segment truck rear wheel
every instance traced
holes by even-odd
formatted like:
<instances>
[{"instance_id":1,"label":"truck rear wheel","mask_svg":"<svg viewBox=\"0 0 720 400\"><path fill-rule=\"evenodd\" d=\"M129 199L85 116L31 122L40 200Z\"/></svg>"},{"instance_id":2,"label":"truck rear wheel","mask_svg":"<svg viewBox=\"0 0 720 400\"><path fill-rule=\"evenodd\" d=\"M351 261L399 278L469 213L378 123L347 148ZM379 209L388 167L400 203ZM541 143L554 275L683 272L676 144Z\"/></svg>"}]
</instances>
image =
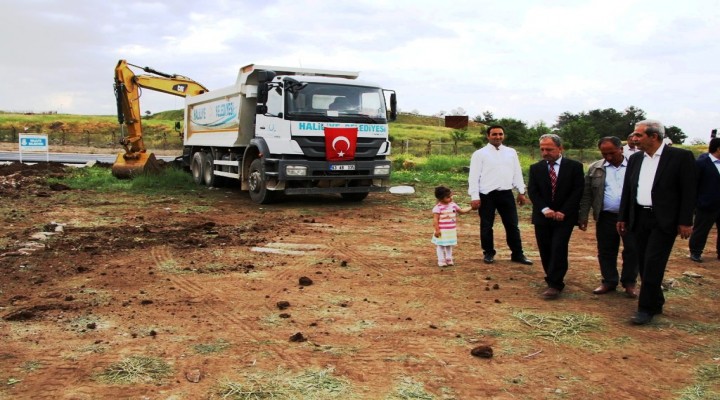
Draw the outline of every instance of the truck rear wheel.
<instances>
[{"instance_id":1,"label":"truck rear wheel","mask_svg":"<svg viewBox=\"0 0 720 400\"><path fill-rule=\"evenodd\" d=\"M355 202L359 202L364 200L368 195L368 191L363 193L341 193L342 198L347 201Z\"/></svg>"},{"instance_id":2,"label":"truck rear wheel","mask_svg":"<svg viewBox=\"0 0 720 400\"><path fill-rule=\"evenodd\" d=\"M252 161L249 169L248 182L249 193L252 200L257 203L262 204L267 204L272 202L277 197L275 192L267 190L264 167L261 159L256 159Z\"/></svg>"},{"instance_id":3,"label":"truck rear wheel","mask_svg":"<svg viewBox=\"0 0 720 400\"><path fill-rule=\"evenodd\" d=\"M211 153L204 154L205 156L202 171L203 175L202 179L205 185L209 187L214 187L218 186L217 178L214 172L214 159Z\"/></svg>"},{"instance_id":4,"label":"truck rear wheel","mask_svg":"<svg viewBox=\"0 0 720 400\"><path fill-rule=\"evenodd\" d=\"M202 185L204 181L204 170L206 154L202 152L196 152L193 156L191 164L191 171L193 178L194 182L199 185Z\"/></svg>"}]
</instances>

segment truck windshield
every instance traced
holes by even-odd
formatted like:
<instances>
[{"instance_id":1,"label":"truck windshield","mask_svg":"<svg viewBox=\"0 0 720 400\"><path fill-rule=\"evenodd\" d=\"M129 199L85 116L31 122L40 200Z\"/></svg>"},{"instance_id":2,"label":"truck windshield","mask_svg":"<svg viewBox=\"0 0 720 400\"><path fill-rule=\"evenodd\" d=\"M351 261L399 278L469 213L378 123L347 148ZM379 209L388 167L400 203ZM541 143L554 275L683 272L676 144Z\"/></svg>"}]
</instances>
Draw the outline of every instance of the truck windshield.
<instances>
[{"instance_id":1,"label":"truck windshield","mask_svg":"<svg viewBox=\"0 0 720 400\"><path fill-rule=\"evenodd\" d=\"M383 93L380 88L372 87L342 85L322 83L308 83L303 89L286 90L285 95L286 118L290 120L308 120L353 122L364 123L387 123L386 108Z\"/></svg>"}]
</instances>

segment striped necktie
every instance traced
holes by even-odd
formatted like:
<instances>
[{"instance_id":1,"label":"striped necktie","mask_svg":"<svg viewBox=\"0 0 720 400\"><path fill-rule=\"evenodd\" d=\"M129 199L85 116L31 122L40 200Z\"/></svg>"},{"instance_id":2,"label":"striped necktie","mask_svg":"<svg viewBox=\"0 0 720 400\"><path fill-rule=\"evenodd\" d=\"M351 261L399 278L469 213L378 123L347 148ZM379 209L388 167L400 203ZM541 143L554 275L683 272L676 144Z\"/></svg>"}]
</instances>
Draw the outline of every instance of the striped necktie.
<instances>
[{"instance_id":1,"label":"striped necktie","mask_svg":"<svg viewBox=\"0 0 720 400\"><path fill-rule=\"evenodd\" d=\"M552 194L552 199L554 202L555 191L556 193L557 181L557 175L555 170L554 167L556 164L556 162L550 162L548 163L549 167L549 175L551 184Z\"/></svg>"}]
</instances>

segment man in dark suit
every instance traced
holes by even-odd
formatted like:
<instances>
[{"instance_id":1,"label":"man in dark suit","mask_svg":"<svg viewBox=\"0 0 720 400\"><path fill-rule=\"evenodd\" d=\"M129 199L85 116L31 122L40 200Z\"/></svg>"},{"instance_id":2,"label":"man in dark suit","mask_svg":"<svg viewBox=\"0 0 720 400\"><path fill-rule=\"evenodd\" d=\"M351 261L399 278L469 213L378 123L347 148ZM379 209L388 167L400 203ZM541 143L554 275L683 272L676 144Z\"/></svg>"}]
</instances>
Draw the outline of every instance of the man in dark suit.
<instances>
[{"instance_id":1,"label":"man in dark suit","mask_svg":"<svg viewBox=\"0 0 720 400\"><path fill-rule=\"evenodd\" d=\"M695 217L692 234L689 241L690 257L694 262L702 262L701 256L706 244L708 235L713 225L720 225L720 138L712 138L709 143L708 152L701 155L696 162L698 183L697 188L697 199ZM720 259L720 237L719 235L717 247L718 259Z\"/></svg>"},{"instance_id":2,"label":"man in dark suit","mask_svg":"<svg viewBox=\"0 0 720 400\"><path fill-rule=\"evenodd\" d=\"M578 221L579 206L584 186L583 168L581 163L562 156L563 148L561 138L554 134L541 135L539 142L541 154L544 160L530 166L528 190L533 206L532 219L535 229L535 235L548 289L541 295L546 299L557 299L565 286L564 279L568 269L568 245L573 230Z\"/></svg>"},{"instance_id":3,"label":"man in dark suit","mask_svg":"<svg viewBox=\"0 0 720 400\"><path fill-rule=\"evenodd\" d=\"M686 240L692 232L692 221L694 206L696 199L696 177L694 156L690 151L665 145L663 141L665 128L658 120L644 120L636 124L633 134L636 145L641 151L630 157L625 177L617 226L618 233L624 235L629 231L635 235L638 256L639 270L642 282L638 303L638 308L630 322L639 325L650 323L654 315L662 313L665 300L661 287L668 260L677 235Z\"/></svg>"}]
</instances>

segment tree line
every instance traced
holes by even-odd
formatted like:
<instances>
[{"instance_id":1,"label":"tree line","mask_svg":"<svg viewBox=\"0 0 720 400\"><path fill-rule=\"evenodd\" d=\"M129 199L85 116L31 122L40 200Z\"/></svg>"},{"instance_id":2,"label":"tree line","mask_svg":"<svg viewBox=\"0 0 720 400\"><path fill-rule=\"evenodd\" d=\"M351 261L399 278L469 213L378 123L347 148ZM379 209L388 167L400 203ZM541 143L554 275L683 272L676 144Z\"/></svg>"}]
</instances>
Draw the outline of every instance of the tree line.
<instances>
[{"instance_id":1,"label":"tree line","mask_svg":"<svg viewBox=\"0 0 720 400\"><path fill-rule=\"evenodd\" d=\"M544 134L555 133L562 137L567 147L579 149L595 147L599 139L606 136L616 136L623 140L633 131L635 123L647 119L644 110L629 105L622 113L612 108L591 110L578 113L565 112L558 117L555 125L549 127L542 121L529 126L523 121L509 117L501 118L495 118L492 112L486 111L472 119L487 126L492 125L502 125L508 135L504 143L510 146L529 146L536 145L539 137ZM679 128L675 126L665 126L665 135L674 143L682 144L688 136Z\"/></svg>"}]
</instances>

